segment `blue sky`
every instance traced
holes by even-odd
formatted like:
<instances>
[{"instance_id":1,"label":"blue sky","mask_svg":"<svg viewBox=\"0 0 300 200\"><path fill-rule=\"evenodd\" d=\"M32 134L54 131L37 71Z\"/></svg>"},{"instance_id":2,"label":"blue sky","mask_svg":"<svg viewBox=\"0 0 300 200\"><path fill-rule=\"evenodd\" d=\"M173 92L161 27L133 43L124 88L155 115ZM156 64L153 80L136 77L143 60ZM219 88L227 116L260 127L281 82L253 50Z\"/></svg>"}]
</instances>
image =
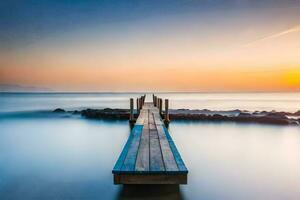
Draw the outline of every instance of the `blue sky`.
<instances>
[{"instance_id":1,"label":"blue sky","mask_svg":"<svg viewBox=\"0 0 300 200\"><path fill-rule=\"evenodd\" d=\"M31 42L37 40L41 40L46 37L50 37L54 34L62 34L92 27L101 27L101 25L109 23L134 23L141 20L149 18L162 18L168 16L173 16L176 21L176 16L191 14L200 15L204 13L215 12L219 12L221 21L223 13L235 11L246 12L250 11L255 13L255 10L291 7L299 6L300 2L296 0L200 0L153 0L149 1L143 0L102 0L98 1L92 0L87 1L81 0L12 0L10 1L1 1L0 6L0 31L1 42L10 45L16 45Z\"/></svg>"}]
</instances>

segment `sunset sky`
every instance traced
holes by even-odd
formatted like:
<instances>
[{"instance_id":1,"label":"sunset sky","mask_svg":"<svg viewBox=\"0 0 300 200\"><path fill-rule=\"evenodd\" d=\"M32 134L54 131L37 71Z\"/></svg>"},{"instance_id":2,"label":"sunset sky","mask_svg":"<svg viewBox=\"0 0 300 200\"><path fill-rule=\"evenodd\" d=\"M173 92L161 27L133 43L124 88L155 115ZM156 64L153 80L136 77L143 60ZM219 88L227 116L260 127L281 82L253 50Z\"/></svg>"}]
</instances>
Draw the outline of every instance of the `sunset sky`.
<instances>
[{"instance_id":1,"label":"sunset sky","mask_svg":"<svg viewBox=\"0 0 300 200\"><path fill-rule=\"evenodd\" d=\"M148 0L104 0L100 1L60 0L13 0L0 3L0 84L14 84L47 88L57 91L194 91L205 92L290 91L300 91L300 0Z\"/></svg>"}]
</instances>

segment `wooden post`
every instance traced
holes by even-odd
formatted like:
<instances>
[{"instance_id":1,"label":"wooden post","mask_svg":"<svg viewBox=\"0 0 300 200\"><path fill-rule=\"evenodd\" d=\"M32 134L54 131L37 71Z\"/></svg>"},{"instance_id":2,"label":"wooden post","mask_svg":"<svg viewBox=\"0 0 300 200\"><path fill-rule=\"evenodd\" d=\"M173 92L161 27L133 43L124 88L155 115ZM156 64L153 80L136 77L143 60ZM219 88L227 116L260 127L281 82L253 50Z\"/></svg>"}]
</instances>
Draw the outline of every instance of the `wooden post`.
<instances>
[{"instance_id":1,"label":"wooden post","mask_svg":"<svg viewBox=\"0 0 300 200\"><path fill-rule=\"evenodd\" d=\"M153 105L155 100L154 98L155 98L154 94L152 95L153 99Z\"/></svg>"},{"instance_id":2,"label":"wooden post","mask_svg":"<svg viewBox=\"0 0 300 200\"><path fill-rule=\"evenodd\" d=\"M143 96L140 97L141 103L141 108L143 105Z\"/></svg>"},{"instance_id":3,"label":"wooden post","mask_svg":"<svg viewBox=\"0 0 300 200\"><path fill-rule=\"evenodd\" d=\"M167 99L165 99L165 116L164 121L166 125L168 125L170 121L169 116L169 100Z\"/></svg>"},{"instance_id":4,"label":"wooden post","mask_svg":"<svg viewBox=\"0 0 300 200\"><path fill-rule=\"evenodd\" d=\"M141 110L143 105L142 104L142 98L139 98L139 109Z\"/></svg>"},{"instance_id":5,"label":"wooden post","mask_svg":"<svg viewBox=\"0 0 300 200\"><path fill-rule=\"evenodd\" d=\"M162 107L163 101L160 97L159 102L159 113L161 116L162 111Z\"/></svg>"},{"instance_id":6,"label":"wooden post","mask_svg":"<svg viewBox=\"0 0 300 200\"><path fill-rule=\"evenodd\" d=\"M142 106L144 106L145 100L145 95L143 95L142 98Z\"/></svg>"},{"instance_id":7,"label":"wooden post","mask_svg":"<svg viewBox=\"0 0 300 200\"><path fill-rule=\"evenodd\" d=\"M140 114L139 103L139 99L137 97L136 102L137 114L139 115Z\"/></svg>"},{"instance_id":8,"label":"wooden post","mask_svg":"<svg viewBox=\"0 0 300 200\"><path fill-rule=\"evenodd\" d=\"M129 118L130 122L133 122L134 120L134 110L133 112L134 108L134 102L133 98L130 98L130 120Z\"/></svg>"}]
</instances>

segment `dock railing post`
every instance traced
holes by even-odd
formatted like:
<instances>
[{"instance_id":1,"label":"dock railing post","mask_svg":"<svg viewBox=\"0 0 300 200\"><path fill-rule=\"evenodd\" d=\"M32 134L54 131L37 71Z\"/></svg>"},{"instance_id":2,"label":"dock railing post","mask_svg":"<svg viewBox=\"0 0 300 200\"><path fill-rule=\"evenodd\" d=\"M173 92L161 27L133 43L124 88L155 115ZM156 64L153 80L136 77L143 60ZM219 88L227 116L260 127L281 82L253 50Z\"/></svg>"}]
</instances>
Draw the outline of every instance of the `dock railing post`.
<instances>
[{"instance_id":1,"label":"dock railing post","mask_svg":"<svg viewBox=\"0 0 300 200\"><path fill-rule=\"evenodd\" d=\"M139 104L139 99L138 98L136 99L136 103L137 115L141 114L140 113Z\"/></svg>"},{"instance_id":2,"label":"dock railing post","mask_svg":"<svg viewBox=\"0 0 300 200\"><path fill-rule=\"evenodd\" d=\"M159 113L161 116L162 112L162 107L163 101L160 97L159 102Z\"/></svg>"},{"instance_id":3,"label":"dock railing post","mask_svg":"<svg viewBox=\"0 0 300 200\"><path fill-rule=\"evenodd\" d=\"M133 123L134 121L134 99L132 98L130 98L130 120L129 118L130 123Z\"/></svg>"},{"instance_id":4,"label":"dock railing post","mask_svg":"<svg viewBox=\"0 0 300 200\"><path fill-rule=\"evenodd\" d=\"M164 122L167 127L169 123L170 122L169 115L169 100L167 99L165 99L165 115Z\"/></svg>"},{"instance_id":5,"label":"dock railing post","mask_svg":"<svg viewBox=\"0 0 300 200\"><path fill-rule=\"evenodd\" d=\"M143 109L142 108L142 97L140 97L139 100L139 110Z\"/></svg>"},{"instance_id":6,"label":"dock railing post","mask_svg":"<svg viewBox=\"0 0 300 200\"><path fill-rule=\"evenodd\" d=\"M153 99L153 105L155 100L154 99L155 97L153 93L152 97Z\"/></svg>"},{"instance_id":7,"label":"dock railing post","mask_svg":"<svg viewBox=\"0 0 300 200\"><path fill-rule=\"evenodd\" d=\"M145 95L143 95L142 98L142 106L144 106L145 100Z\"/></svg>"}]
</instances>

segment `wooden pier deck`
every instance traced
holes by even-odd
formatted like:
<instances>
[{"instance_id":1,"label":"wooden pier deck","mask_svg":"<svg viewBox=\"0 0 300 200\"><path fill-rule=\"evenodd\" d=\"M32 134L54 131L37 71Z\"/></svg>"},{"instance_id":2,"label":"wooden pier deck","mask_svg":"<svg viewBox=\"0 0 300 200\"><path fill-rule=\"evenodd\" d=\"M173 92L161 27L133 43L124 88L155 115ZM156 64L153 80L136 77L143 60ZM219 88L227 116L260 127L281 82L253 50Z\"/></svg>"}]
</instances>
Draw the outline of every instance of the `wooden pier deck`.
<instances>
[{"instance_id":1,"label":"wooden pier deck","mask_svg":"<svg viewBox=\"0 0 300 200\"><path fill-rule=\"evenodd\" d=\"M149 102L145 102L141 110L138 118L132 130L127 142L122 151L116 163L112 172L114 176L114 184L187 184L187 177L188 171L166 127L165 126L159 113L159 109Z\"/></svg>"}]
</instances>

